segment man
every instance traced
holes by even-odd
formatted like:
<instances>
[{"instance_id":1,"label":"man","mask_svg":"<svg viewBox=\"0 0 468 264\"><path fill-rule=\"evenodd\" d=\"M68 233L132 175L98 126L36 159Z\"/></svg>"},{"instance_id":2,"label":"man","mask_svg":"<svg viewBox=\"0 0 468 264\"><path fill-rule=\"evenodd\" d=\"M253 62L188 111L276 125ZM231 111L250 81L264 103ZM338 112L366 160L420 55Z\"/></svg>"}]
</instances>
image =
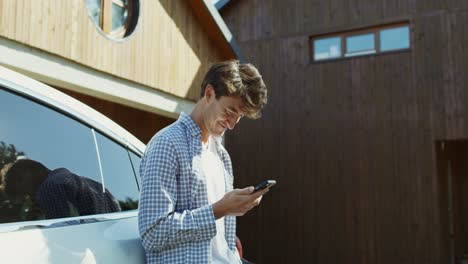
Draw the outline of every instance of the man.
<instances>
[{"instance_id":1,"label":"man","mask_svg":"<svg viewBox=\"0 0 468 264\"><path fill-rule=\"evenodd\" d=\"M103 193L103 188L101 184L91 179L76 175L64 168L59 168L54 170L50 170L41 163L30 159L21 159L7 165L3 170L3 186L5 194L9 197L19 199L23 199L27 196L40 207L41 212L47 219L104 213L108 213L122 211L117 201L114 197L107 189Z\"/></svg>"},{"instance_id":2,"label":"man","mask_svg":"<svg viewBox=\"0 0 468 264\"><path fill-rule=\"evenodd\" d=\"M226 129L233 129L242 117L259 118L261 110L267 102L267 91L261 76L256 68L250 64L242 64L237 61L228 61L214 64L207 73L202 83L201 96L190 115L182 114L176 122L156 134L149 143L141 163L140 170L142 181L142 190L140 198L139 227L143 245L146 251L147 263L242 263L235 246L235 216L241 216L260 203L261 198L269 189L253 192L253 187L233 190L233 177L231 161L227 152L221 144L220 139Z\"/></svg>"}]
</instances>

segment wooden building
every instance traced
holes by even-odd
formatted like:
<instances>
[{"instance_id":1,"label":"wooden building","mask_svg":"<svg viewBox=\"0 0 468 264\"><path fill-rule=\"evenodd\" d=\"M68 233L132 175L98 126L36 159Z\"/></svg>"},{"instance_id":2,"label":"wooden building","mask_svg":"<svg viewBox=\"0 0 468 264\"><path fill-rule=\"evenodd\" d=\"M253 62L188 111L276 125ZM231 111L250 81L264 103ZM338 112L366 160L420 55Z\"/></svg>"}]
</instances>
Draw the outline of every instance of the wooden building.
<instances>
[{"instance_id":1,"label":"wooden building","mask_svg":"<svg viewBox=\"0 0 468 264\"><path fill-rule=\"evenodd\" d=\"M104 113L128 129L145 142L159 129L174 121L181 111L188 112L199 97L200 85L204 74L212 62L240 57L235 43L212 2L205 0L164 0L156 1L134 0L68 0L64 1L48 0L33 1L29 0L0 0L0 64L31 76L74 96Z\"/></svg>"},{"instance_id":2,"label":"wooden building","mask_svg":"<svg viewBox=\"0 0 468 264\"><path fill-rule=\"evenodd\" d=\"M226 143L233 160L238 186L252 185L265 179L276 179L279 183L264 198L259 208L239 219L238 236L242 238L245 256L256 263L307 263L416 264L467 263L468 251L468 80L468 0L399 0L395 1L361 0L297 0L241 1L228 2L220 12L235 37L243 55L260 69L269 88L269 102L261 120L241 122L234 133L227 133ZM385 41L391 41L394 27L402 27L407 35L406 44L390 52ZM354 37L373 39L361 53L355 53L353 43L359 44ZM320 53L321 40L334 41L340 44Z\"/></svg>"}]
</instances>

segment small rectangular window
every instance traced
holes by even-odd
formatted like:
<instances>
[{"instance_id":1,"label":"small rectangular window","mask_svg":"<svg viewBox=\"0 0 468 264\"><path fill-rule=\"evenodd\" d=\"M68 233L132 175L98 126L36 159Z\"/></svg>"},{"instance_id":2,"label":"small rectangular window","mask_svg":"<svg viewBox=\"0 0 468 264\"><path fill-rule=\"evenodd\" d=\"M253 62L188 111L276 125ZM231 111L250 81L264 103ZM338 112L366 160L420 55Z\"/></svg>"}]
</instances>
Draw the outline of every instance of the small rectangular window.
<instances>
[{"instance_id":1,"label":"small rectangular window","mask_svg":"<svg viewBox=\"0 0 468 264\"><path fill-rule=\"evenodd\" d=\"M409 40L409 28L410 27L406 26L401 27L386 29L380 31L380 48L381 52L393 50L405 49L410 47Z\"/></svg>"},{"instance_id":2,"label":"small rectangular window","mask_svg":"<svg viewBox=\"0 0 468 264\"><path fill-rule=\"evenodd\" d=\"M351 56L363 55L368 54L376 53L375 46L375 37L373 33L369 33L371 34L366 34L350 36L346 38L346 57Z\"/></svg>"},{"instance_id":3,"label":"small rectangular window","mask_svg":"<svg viewBox=\"0 0 468 264\"><path fill-rule=\"evenodd\" d=\"M367 28L331 34L310 37L311 56L313 61L321 61L346 57L361 56L371 54L377 54L389 51L410 49L410 29L407 22Z\"/></svg>"},{"instance_id":4,"label":"small rectangular window","mask_svg":"<svg viewBox=\"0 0 468 264\"><path fill-rule=\"evenodd\" d=\"M314 41L314 60L320 60L336 58L341 57L341 38L339 37L333 37L331 38L319 39Z\"/></svg>"}]
</instances>

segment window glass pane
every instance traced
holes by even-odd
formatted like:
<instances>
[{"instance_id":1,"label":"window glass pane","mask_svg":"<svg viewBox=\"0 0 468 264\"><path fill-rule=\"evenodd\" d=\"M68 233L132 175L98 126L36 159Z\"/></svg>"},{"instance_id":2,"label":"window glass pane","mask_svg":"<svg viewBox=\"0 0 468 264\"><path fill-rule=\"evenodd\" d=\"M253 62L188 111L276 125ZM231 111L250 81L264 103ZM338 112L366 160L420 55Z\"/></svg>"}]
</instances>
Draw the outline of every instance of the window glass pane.
<instances>
[{"instance_id":1,"label":"window glass pane","mask_svg":"<svg viewBox=\"0 0 468 264\"><path fill-rule=\"evenodd\" d=\"M104 184L107 190L109 190L118 201L122 209L125 210L137 209L138 206L139 192L131 162L128 154L127 149L99 133L96 133L101 161L104 178Z\"/></svg>"},{"instance_id":2,"label":"window glass pane","mask_svg":"<svg viewBox=\"0 0 468 264\"><path fill-rule=\"evenodd\" d=\"M128 15L128 9L127 0L114 0L112 4L112 30L114 30L118 29L124 25Z\"/></svg>"},{"instance_id":3,"label":"window glass pane","mask_svg":"<svg viewBox=\"0 0 468 264\"><path fill-rule=\"evenodd\" d=\"M129 36L134 30L138 23L139 9L139 0L85 0L89 16L95 25L97 27L106 34L112 38L119 39ZM110 8L110 12L106 11Z\"/></svg>"},{"instance_id":4,"label":"window glass pane","mask_svg":"<svg viewBox=\"0 0 468 264\"><path fill-rule=\"evenodd\" d=\"M0 222L21 221L48 218L55 218L113 212L120 210L117 203L109 196L102 191L101 179L98 163L95 142L90 128L69 117L44 106L7 91L0 89L0 163L2 174L5 178L4 185L6 191L0 194ZM7 164L16 160L21 156L27 157L29 163L42 164L52 171L45 173L38 164L33 172L16 164L27 164L24 160L15 162L13 166L8 168ZM27 186L32 186L30 192L26 194ZM33 180L40 179L36 185Z\"/></svg>"},{"instance_id":5,"label":"window glass pane","mask_svg":"<svg viewBox=\"0 0 468 264\"><path fill-rule=\"evenodd\" d=\"M336 58L341 57L341 38L339 37L335 37L331 38L327 38L325 39L314 40L314 60L320 60Z\"/></svg>"},{"instance_id":6,"label":"window glass pane","mask_svg":"<svg viewBox=\"0 0 468 264\"><path fill-rule=\"evenodd\" d=\"M141 187L140 182L140 169L141 157L137 155L131 151L129 151L129 152L133 166L134 170L137 180L138 183Z\"/></svg>"},{"instance_id":7,"label":"window glass pane","mask_svg":"<svg viewBox=\"0 0 468 264\"><path fill-rule=\"evenodd\" d=\"M387 29L380 31L380 50L383 51L396 50L401 49L405 49L410 47L409 38L409 28L408 26L405 26L396 28L388 29Z\"/></svg>"},{"instance_id":8,"label":"window glass pane","mask_svg":"<svg viewBox=\"0 0 468 264\"><path fill-rule=\"evenodd\" d=\"M352 56L368 54L375 53L375 37L373 33L369 33L371 34L356 35L347 37L346 40L346 56Z\"/></svg>"},{"instance_id":9,"label":"window glass pane","mask_svg":"<svg viewBox=\"0 0 468 264\"><path fill-rule=\"evenodd\" d=\"M42 105L31 101L19 96L0 89L0 141L3 141L7 145L11 144L18 151L28 158L38 160L50 169L64 167L80 175L85 175L89 178L100 181L100 177L94 141L91 133L91 129L75 120ZM3 157L0 156L0 165L3 165Z\"/></svg>"},{"instance_id":10,"label":"window glass pane","mask_svg":"<svg viewBox=\"0 0 468 264\"><path fill-rule=\"evenodd\" d=\"M100 23L101 9L101 0L86 0L87 4L88 12L91 17L96 24L97 25L101 24Z\"/></svg>"}]
</instances>

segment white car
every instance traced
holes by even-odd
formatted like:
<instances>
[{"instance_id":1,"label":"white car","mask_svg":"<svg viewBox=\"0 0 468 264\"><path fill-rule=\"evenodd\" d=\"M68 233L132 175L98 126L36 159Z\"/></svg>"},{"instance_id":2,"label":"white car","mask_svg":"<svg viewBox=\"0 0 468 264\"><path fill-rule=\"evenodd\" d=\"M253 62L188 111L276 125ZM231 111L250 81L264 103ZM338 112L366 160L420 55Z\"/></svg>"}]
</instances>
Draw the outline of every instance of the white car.
<instances>
[{"instance_id":1,"label":"white car","mask_svg":"<svg viewBox=\"0 0 468 264\"><path fill-rule=\"evenodd\" d=\"M145 258L138 231L137 213L139 194L139 165L145 146L142 142L108 118L80 102L48 86L0 66L0 168L6 168L17 160L25 158L38 161L50 169L65 168L77 175L89 178L102 185L102 190L112 193L120 207L119 211L82 215L75 210L73 214L58 218L47 218L31 197L26 196L21 199L13 199L0 189L0 233L1 263L145 263Z\"/></svg>"}]
</instances>

